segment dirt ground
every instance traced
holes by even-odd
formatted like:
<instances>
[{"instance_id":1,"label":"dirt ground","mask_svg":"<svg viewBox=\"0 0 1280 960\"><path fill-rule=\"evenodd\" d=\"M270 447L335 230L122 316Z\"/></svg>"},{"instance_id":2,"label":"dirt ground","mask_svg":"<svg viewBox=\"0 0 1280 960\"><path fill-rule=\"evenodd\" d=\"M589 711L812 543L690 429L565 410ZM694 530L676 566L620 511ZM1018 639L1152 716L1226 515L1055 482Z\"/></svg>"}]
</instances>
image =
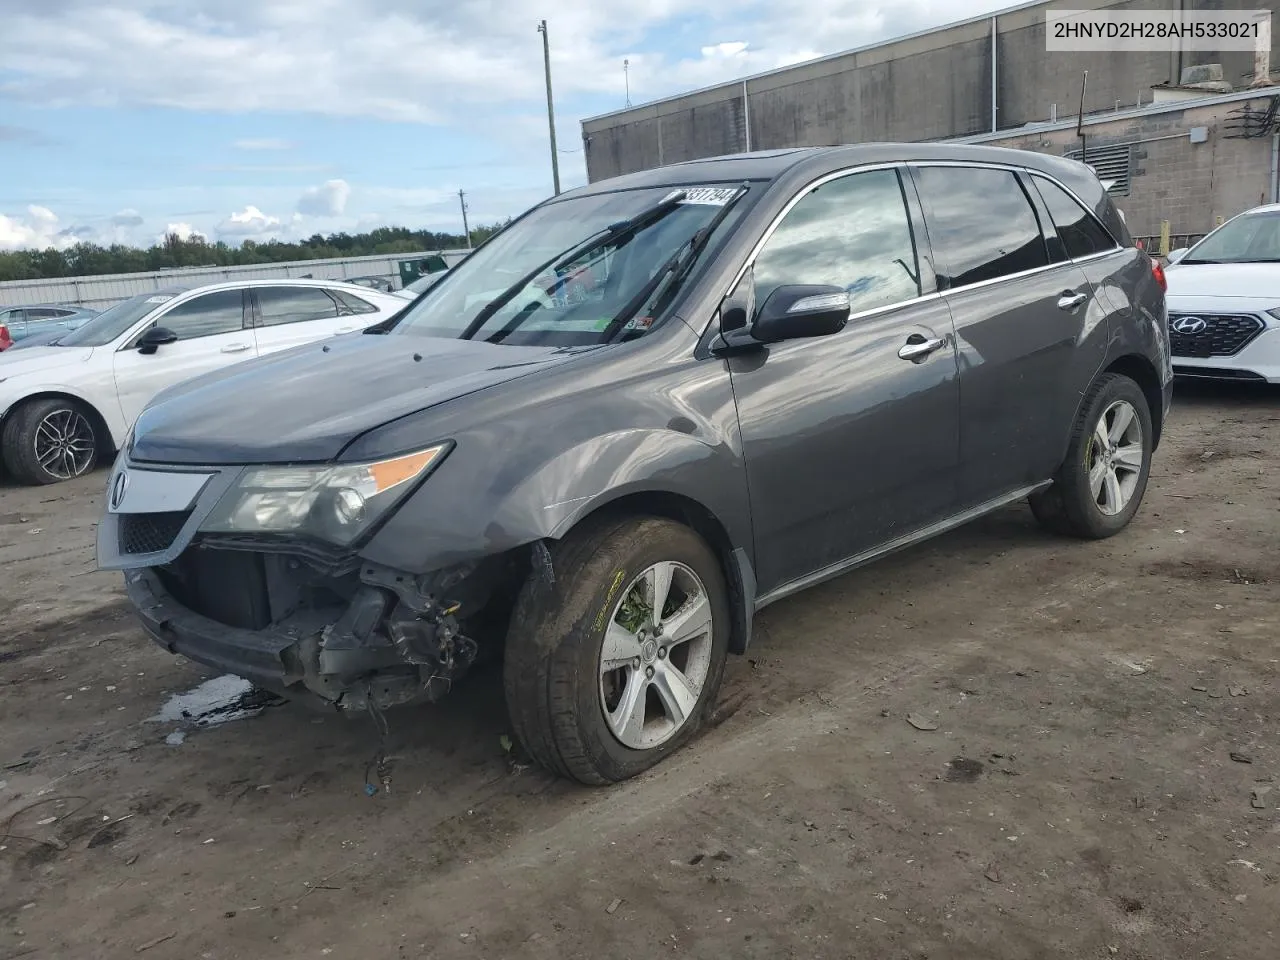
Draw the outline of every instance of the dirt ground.
<instances>
[{"instance_id":1,"label":"dirt ground","mask_svg":"<svg viewBox=\"0 0 1280 960\"><path fill-rule=\"evenodd\" d=\"M212 676L153 647L122 606L118 576L94 572L92 542L105 474L51 489L0 488L0 957L193 959L442 957L969 958L1275 958L1280 921L1280 422L1280 392L1181 386L1143 510L1127 533L1104 543L1065 542L1040 532L1023 505L770 608L762 615L750 657L732 659L714 728L652 774L613 789L582 789L513 763L501 746L506 724L497 675L481 673L438 706L391 714L391 789L366 794L366 769L378 746L372 724L281 706L213 727L149 721L171 697Z\"/></svg>"}]
</instances>

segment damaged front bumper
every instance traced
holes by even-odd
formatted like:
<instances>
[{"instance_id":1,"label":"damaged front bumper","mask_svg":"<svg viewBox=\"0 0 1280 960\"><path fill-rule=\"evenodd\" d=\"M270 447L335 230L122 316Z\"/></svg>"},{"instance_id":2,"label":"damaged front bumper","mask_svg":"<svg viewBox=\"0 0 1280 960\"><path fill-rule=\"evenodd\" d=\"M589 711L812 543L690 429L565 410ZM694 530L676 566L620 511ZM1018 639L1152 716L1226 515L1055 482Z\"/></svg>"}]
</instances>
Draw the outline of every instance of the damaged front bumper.
<instances>
[{"instance_id":1,"label":"damaged front bumper","mask_svg":"<svg viewBox=\"0 0 1280 960\"><path fill-rule=\"evenodd\" d=\"M120 457L108 485L108 509L98 528L98 567L122 571L128 594L148 634L165 649L218 670L238 675L266 690L347 710L436 700L470 667L478 653L477 644L460 627L462 616L474 617L488 601L507 558L480 559L422 575L391 569L364 560L356 553L314 541L284 537L236 537L200 532L205 518L246 467L156 467L130 464Z\"/></svg>"},{"instance_id":2,"label":"damaged front bumper","mask_svg":"<svg viewBox=\"0 0 1280 960\"><path fill-rule=\"evenodd\" d=\"M231 625L191 609L173 595L162 570L142 568L125 571L126 590L146 632L165 650L213 668L245 678L256 686L289 697L344 710L380 709L412 702L429 702L438 699L475 662L477 644L461 633L454 615L457 604L440 605L432 596L421 597L414 610L393 591L371 584L361 584L344 608L332 606L299 610L257 629Z\"/></svg>"}]
</instances>

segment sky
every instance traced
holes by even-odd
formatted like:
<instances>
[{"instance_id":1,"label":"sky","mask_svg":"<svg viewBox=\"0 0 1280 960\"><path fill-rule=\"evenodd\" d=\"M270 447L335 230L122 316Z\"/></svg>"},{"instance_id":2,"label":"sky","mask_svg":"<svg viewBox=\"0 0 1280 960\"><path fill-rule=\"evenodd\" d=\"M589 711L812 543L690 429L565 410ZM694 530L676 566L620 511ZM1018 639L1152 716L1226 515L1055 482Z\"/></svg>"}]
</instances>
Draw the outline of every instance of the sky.
<instances>
[{"instance_id":1,"label":"sky","mask_svg":"<svg viewBox=\"0 0 1280 960\"><path fill-rule=\"evenodd\" d=\"M706 0L697 5L675 0L110 0L0 0L0 250L68 246L80 240L148 246L170 231L233 243L394 226L461 232L458 189L465 191L472 226L514 216L552 193L540 19L548 22L562 189L586 183L579 120L624 107L629 79L631 102L637 104L995 10L1007 4L980 0Z\"/></svg>"}]
</instances>

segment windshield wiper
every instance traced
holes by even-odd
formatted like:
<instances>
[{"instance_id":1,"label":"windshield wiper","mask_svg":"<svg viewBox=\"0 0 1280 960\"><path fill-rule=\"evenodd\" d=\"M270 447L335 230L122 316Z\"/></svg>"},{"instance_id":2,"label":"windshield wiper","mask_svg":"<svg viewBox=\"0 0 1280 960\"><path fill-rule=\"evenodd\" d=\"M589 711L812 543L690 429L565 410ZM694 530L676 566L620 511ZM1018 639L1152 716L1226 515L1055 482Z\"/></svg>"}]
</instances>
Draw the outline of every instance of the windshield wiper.
<instances>
[{"instance_id":1,"label":"windshield wiper","mask_svg":"<svg viewBox=\"0 0 1280 960\"><path fill-rule=\"evenodd\" d=\"M567 250L563 251L529 271L484 307L459 335L459 339L471 339L500 310L542 273L589 253L604 243L617 241L621 237L630 236L661 219L677 208L687 194L683 189L673 191L652 207L628 219L616 222L590 236Z\"/></svg>"},{"instance_id":2,"label":"windshield wiper","mask_svg":"<svg viewBox=\"0 0 1280 960\"><path fill-rule=\"evenodd\" d=\"M687 276L711 237L727 216L734 204L747 193L749 186L748 182L743 182L735 193L727 199L715 216L703 227L696 231L689 241L664 262L646 284L629 300L601 333L601 341L608 344L645 304L656 295L655 304L671 296Z\"/></svg>"}]
</instances>

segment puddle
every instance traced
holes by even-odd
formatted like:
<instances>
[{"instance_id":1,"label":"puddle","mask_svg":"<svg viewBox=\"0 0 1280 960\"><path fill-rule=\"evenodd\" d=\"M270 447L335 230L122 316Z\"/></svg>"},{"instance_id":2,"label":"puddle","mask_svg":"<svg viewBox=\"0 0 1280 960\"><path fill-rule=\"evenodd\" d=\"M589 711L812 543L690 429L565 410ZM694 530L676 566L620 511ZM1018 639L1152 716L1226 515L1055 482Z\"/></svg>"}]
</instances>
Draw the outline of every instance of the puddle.
<instances>
[{"instance_id":1,"label":"puddle","mask_svg":"<svg viewBox=\"0 0 1280 960\"><path fill-rule=\"evenodd\" d=\"M212 726L256 716L268 707L284 702L282 698L263 690L256 690L248 680L232 675L225 675L206 681L188 692L172 696L156 715L147 719L151 722L182 722L201 727Z\"/></svg>"}]
</instances>

